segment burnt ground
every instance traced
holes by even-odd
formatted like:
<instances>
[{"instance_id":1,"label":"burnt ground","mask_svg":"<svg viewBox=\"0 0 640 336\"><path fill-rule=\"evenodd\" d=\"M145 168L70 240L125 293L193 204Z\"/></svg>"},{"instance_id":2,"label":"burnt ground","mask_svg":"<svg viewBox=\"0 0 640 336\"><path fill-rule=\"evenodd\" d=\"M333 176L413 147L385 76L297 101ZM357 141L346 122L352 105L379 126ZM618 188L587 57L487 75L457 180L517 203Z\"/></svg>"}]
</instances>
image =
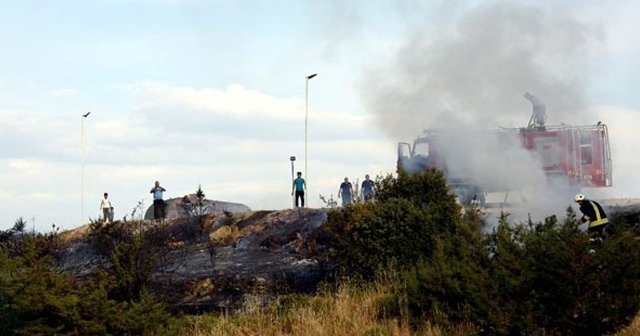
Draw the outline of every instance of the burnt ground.
<instances>
[{"instance_id":1,"label":"burnt ground","mask_svg":"<svg viewBox=\"0 0 640 336\"><path fill-rule=\"evenodd\" d=\"M324 247L318 244L315 238L326 219L328 209L300 209L276 211L250 211L242 213L216 213L207 216L166 220L162 223L151 221L120 223L137 226L136 231L160 231L157 254L159 262L148 283L148 287L174 311L196 312L205 311L234 311L248 305L265 304L278 295L293 293L310 293L315 291L319 284L332 269L331 265L320 262L318 257L324 252ZM63 235L63 253L58 266L64 271L70 271L80 282L101 269L110 267L108 260L97 252L92 244L88 227L83 227Z\"/></svg>"}]
</instances>

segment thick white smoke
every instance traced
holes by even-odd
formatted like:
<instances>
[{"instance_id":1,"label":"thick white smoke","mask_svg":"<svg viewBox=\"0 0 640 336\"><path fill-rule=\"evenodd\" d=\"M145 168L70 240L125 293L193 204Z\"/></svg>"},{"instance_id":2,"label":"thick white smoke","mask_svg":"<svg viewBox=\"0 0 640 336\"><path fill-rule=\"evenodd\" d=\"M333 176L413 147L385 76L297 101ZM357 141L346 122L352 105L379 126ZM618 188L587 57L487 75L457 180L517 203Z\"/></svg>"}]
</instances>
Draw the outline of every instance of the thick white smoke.
<instances>
[{"instance_id":1,"label":"thick white smoke","mask_svg":"<svg viewBox=\"0 0 640 336\"><path fill-rule=\"evenodd\" d=\"M575 124L596 123L580 116L587 106L586 93L589 54L599 37L595 27L579 20L570 13L508 2L496 2L477 6L455 21L438 31L417 30L398 52L395 64L370 72L363 82L363 95L369 110L377 116L379 124L391 137L400 141L409 141L426 128L439 129L447 155L448 174L470 178L482 185L498 186L517 195L520 206L509 209L518 220L524 220L530 213L536 220L551 214L563 215L566 207L572 203L571 194L575 191L548 184L537 159L529 152L521 149L517 140L510 143L496 138L494 131L500 127L525 127L531 115L531 105L522 95L528 91L542 99L547 109L547 124Z\"/></svg>"}]
</instances>

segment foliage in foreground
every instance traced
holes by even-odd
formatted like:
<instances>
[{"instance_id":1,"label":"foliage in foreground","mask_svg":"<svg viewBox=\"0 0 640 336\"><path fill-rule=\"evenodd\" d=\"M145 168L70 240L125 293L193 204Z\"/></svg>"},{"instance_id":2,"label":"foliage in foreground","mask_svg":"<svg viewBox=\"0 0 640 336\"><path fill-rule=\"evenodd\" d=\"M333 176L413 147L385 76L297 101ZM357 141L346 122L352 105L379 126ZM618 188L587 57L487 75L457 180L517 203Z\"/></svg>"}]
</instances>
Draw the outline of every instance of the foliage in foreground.
<instances>
[{"instance_id":1,"label":"foliage in foreground","mask_svg":"<svg viewBox=\"0 0 640 336\"><path fill-rule=\"evenodd\" d=\"M9 234L5 232L11 244L2 244L3 248L0 252L0 329L3 335L158 335L167 334L170 318L162 305L144 291L140 292L137 300L121 301L111 298L110 294L118 286L112 278L103 274L83 284L79 284L68 274L63 273L51 266L51 255L46 253L51 245L52 235L28 234L17 232Z\"/></svg>"},{"instance_id":2,"label":"foliage in foreground","mask_svg":"<svg viewBox=\"0 0 640 336\"><path fill-rule=\"evenodd\" d=\"M388 311L398 311L416 326L426 319L438 325L451 325L472 322L481 334L494 335L529 334L562 335L599 335L617 331L630 323L640 307L640 243L629 230L621 225L600 246L593 246L586 234L579 229L575 213L568 208L566 218L562 223L553 215L542 222L510 223L505 213L500 224L490 235L482 233L482 221L473 210L462 215L449 194L443 175L435 170L409 176L402 174L396 179L390 176L377 182L378 203L352 206L331 212L325 229L335 240L335 257L345 275L355 275L367 280L375 270L396 266L402 274L395 284L396 302L403 303Z\"/></svg>"}]
</instances>

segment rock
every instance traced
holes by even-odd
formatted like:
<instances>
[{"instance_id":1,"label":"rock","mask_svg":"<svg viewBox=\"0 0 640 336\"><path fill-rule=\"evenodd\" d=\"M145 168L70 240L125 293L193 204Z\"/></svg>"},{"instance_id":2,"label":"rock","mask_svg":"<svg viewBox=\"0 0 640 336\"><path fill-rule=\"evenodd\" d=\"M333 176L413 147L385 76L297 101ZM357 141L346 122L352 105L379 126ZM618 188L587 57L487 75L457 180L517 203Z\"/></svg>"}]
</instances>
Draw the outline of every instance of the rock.
<instances>
[{"instance_id":1,"label":"rock","mask_svg":"<svg viewBox=\"0 0 640 336\"><path fill-rule=\"evenodd\" d=\"M278 295L292 293L310 293L316 290L318 285L333 269L332 265L321 262L318 257L324 246L315 241L326 219L327 209L298 209L294 210L245 212L239 213L215 213L207 216L199 223L186 219L170 219L158 224L154 221L132 222L119 222L123 225L141 225L145 228L136 230L165 230L157 237L171 237L155 243L160 262L148 281L148 288L160 298L174 311L195 312L218 310L230 312L246 308L248 302L265 304ZM94 250L88 231L81 234L71 233L65 243L58 265L63 271L67 271L81 281L101 269L109 269L109 263ZM194 229L192 225L204 225Z\"/></svg>"},{"instance_id":2,"label":"rock","mask_svg":"<svg viewBox=\"0 0 640 336\"><path fill-rule=\"evenodd\" d=\"M216 200L209 200L205 199L202 203L202 207L198 208L199 201L195 194L191 194L180 198L174 198L165 200L166 212L166 219L186 218L192 216L188 213L191 212L197 215L199 210L203 214L219 214L227 212L232 214L243 213L251 210L249 207L243 204ZM152 220L154 215L153 206L152 204L146 211L144 217L145 220ZM190 202L185 202L187 198Z\"/></svg>"}]
</instances>

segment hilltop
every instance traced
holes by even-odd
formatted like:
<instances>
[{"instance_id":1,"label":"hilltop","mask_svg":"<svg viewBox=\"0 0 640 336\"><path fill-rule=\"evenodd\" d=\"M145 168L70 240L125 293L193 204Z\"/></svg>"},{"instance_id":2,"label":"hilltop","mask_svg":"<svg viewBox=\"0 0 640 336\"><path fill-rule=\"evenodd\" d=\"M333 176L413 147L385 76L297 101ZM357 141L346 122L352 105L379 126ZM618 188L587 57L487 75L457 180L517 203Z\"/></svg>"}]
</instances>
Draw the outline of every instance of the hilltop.
<instances>
[{"instance_id":1,"label":"hilltop","mask_svg":"<svg viewBox=\"0 0 640 336\"><path fill-rule=\"evenodd\" d=\"M172 310L193 312L214 310L235 311L248 302L267 302L276 295L313 292L332 266L321 263L316 257L325 249L319 241L320 228L326 220L327 209L305 209L291 210L253 211L236 212L216 211L203 216L179 217L170 214L172 218L159 222L152 220L130 221L119 221L113 224L128 232L146 232L152 256L158 260L148 278L147 287ZM88 226L62 233L62 246L58 265L62 270L70 273L80 282L101 270L112 267L108 257L100 253L95 243L106 240Z\"/></svg>"}]
</instances>

